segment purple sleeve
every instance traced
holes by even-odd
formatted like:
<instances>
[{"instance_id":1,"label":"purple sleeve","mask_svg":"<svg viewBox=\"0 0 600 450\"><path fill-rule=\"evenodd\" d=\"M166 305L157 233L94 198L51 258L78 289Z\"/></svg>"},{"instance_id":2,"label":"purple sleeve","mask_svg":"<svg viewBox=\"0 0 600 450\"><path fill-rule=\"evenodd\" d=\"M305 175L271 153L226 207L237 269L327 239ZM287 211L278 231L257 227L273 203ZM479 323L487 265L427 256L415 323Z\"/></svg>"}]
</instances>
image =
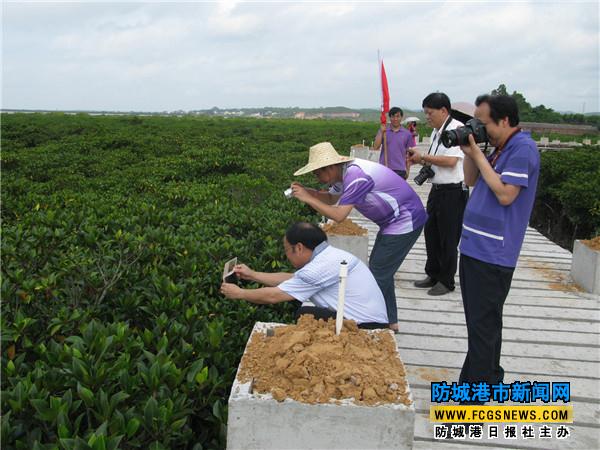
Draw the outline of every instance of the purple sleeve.
<instances>
[{"instance_id":1,"label":"purple sleeve","mask_svg":"<svg viewBox=\"0 0 600 450\"><path fill-rule=\"evenodd\" d=\"M504 166L500 175L502 182L509 184L523 187L527 187L528 185L530 169L530 159L529 154L531 150L526 144L513 151L510 158Z\"/></svg>"},{"instance_id":2,"label":"purple sleeve","mask_svg":"<svg viewBox=\"0 0 600 450\"><path fill-rule=\"evenodd\" d=\"M349 165L343 181L344 189L338 205L354 205L362 203L366 195L374 188L374 180L360 168L354 165Z\"/></svg>"}]
</instances>

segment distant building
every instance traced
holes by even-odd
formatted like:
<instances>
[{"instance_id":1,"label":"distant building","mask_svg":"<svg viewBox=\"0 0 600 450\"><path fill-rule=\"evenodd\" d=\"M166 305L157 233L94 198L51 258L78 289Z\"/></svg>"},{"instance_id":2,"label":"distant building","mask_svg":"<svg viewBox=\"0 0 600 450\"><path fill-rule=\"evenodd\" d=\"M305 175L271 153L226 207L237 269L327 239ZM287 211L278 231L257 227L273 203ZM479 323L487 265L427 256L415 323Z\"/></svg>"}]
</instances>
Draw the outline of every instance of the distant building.
<instances>
[{"instance_id":1,"label":"distant building","mask_svg":"<svg viewBox=\"0 0 600 450\"><path fill-rule=\"evenodd\" d=\"M356 118L360 117L360 114L356 112L341 112L337 113L325 113L324 117L329 118Z\"/></svg>"},{"instance_id":2,"label":"distant building","mask_svg":"<svg viewBox=\"0 0 600 450\"><path fill-rule=\"evenodd\" d=\"M297 112L299 113L295 113L294 116L295 119L304 119L305 117L305 113L303 112Z\"/></svg>"},{"instance_id":3,"label":"distant building","mask_svg":"<svg viewBox=\"0 0 600 450\"><path fill-rule=\"evenodd\" d=\"M317 114L305 115L304 118L308 120L318 119L322 119L323 117L323 113L319 113Z\"/></svg>"}]
</instances>

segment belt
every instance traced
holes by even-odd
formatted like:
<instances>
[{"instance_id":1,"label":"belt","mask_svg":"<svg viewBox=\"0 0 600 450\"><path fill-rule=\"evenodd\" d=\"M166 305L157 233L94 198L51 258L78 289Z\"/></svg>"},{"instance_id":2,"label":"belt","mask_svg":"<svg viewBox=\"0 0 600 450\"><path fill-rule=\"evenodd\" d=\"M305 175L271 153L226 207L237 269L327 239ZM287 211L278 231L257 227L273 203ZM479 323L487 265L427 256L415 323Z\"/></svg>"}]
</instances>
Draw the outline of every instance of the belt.
<instances>
[{"instance_id":1,"label":"belt","mask_svg":"<svg viewBox=\"0 0 600 450\"><path fill-rule=\"evenodd\" d=\"M438 184L432 184L432 189L433 191L446 190L451 190L456 189L463 188L463 183L461 182L459 183Z\"/></svg>"}]
</instances>

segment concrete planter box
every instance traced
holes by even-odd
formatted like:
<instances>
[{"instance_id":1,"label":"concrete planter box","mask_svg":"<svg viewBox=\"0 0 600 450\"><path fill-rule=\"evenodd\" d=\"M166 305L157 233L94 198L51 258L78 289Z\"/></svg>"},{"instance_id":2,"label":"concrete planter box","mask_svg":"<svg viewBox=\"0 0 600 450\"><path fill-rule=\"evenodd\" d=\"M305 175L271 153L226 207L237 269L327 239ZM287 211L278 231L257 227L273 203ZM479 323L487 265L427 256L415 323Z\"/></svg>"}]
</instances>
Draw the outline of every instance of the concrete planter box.
<instances>
[{"instance_id":1,"label":"concrete planter box","mask_svg":"<svg viewBox=\"0 0 600 450\"><path fill-rule=\"evenodd\" d=\"M374 162L379 162L380 150L372 150L366 146L352 146L350 152L350 156L356 158L373 161Z\"/></svg>"},{"instance_id":2,"label":"concrete planter box","mask_svg":"<svg viewBox=\"0 0 600 450\"><path fill-rule=\"evenodd\" d=\"M580 240L575 240L574 245L571 269L571 276L575 282L588 292L596 294L600 294L600 251L594 250L581 242Z\"/></svg>"},{"instance_id":3,"label":"concrete planter box","mask_svg":"<svg viewBox=\"0 0 600 450\"><path fill-rule=\"evenodd\" d=\"M371 161L376 162L378 163L379 161L381 151L379 150L370 150L368 155L367 159Z\"/></svg>"},{"instance_id":4,"label":"concrete planter box","mask_svg":"<svg viewBox=\"0 0 600 450\"><path fill-rule=\"evenodd\" d=\"M239 383L236 373L228 404L227 449L234 449L412 449L415 414L414 403L409 406L402 404L384 404L376 406L361 406L345 400L339 404L304 404L288 398L280 403L273 399L270 394L252 393L252 383ZM251 335L282 324L264 323L257 322ZM414 401L409 387L409 398Z\"/></svg>"},{"instance_id":5,"label":"concrete planter box","mask_svg":"<svg viewBox=\"0 0 600 450\"><path fill-rule=\"evenodd\" d=\"M333 235L327 234L329 244L335 247L346 251L354 255L360 259L366 264L368 265L368 247L369 241L368 234L363 236L355 236Z\"/></svg>"},{"instance_id":6,"label":"concrete planter box","mask_svg":"<svg viewBox=\"0 0 600 450\"><path fill-rule=\"evenodd\" d=\"M368 156L370 151L369 147L361 145L355 145L357 146L352 146L350 152L350 157L358 158L363 159L368 159Z\"/></svg>"},{"instance_id":7,"label":"concrete planter box","mask_svg":"<svg viewBox=\"0 0 600 450\"><path fill-rule=\"evenodd\" d=\"M364 221L365 217L355 208L353 208L348 216L351 220L354 219L363 219Z\"/></svg>"}]
</instances>

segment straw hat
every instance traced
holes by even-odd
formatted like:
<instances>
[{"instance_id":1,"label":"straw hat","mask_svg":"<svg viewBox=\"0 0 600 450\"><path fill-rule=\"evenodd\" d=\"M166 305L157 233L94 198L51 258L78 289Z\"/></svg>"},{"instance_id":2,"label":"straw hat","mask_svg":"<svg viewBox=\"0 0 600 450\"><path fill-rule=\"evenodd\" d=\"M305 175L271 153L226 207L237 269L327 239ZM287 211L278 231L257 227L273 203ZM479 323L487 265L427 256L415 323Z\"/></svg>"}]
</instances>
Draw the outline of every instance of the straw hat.
<instances>
[{"instance_id":1,"label":"straw hat","mask_svg":"<svg viewBox=\"0 0 600 450\"><path fill-rule=\"evenodd\" d=\"M309 163L295 172L294 175L297 176L305 174L324 167L354 160L354 158L339 155L330 142L321 142L309 148Z\"/></svg>"}]
</instances>

